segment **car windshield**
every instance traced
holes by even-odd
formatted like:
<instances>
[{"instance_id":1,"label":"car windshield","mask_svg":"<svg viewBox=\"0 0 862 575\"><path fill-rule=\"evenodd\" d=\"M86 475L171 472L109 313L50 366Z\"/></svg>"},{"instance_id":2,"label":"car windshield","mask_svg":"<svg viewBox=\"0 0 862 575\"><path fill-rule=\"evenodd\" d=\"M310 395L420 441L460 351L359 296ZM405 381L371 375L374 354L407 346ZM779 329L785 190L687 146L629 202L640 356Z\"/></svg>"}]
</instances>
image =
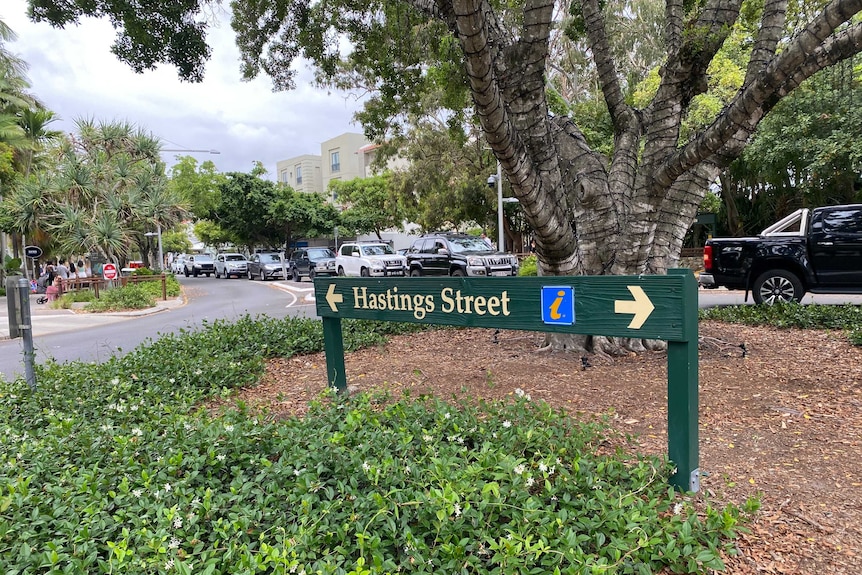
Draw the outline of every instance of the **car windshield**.
<instances>
[{"instance_id":1,"label":"car windshield","mask_svg":"<svg viewBox=\"0 0 862 575\"><path fill-rule=\"evenodd\" d=\"M237 254L230 254L225 256L225 260L228 261L244 261L245 257L241 255Z\"/></svg>"},{"instance_id":2,"label":"car windshield","mask_svg":"<svg viewBox=\"0 0 862 575\"><path fill-rule=\"evenodd\" d=\"M374 255L394 255L394 252L390 246L386 244L382 244L378 245L374 245L362 246L362 253L367 256Z\"/></svg>"},{"instance_id":3,"label":"car windshield","mask_svg":"<svg viewBox=\"0 0 862 575\"><path fill-rule=\"evenodd\" d=\"M199 255L194 257L195 262L212 262L213 260L211 256L205 255Z\"/></svg>"},{"instance_id":4,"label":"car windshield","mask_svg":"<svg viewBox=\"0 0 862 575\"><path fill-rule=\"evenodd\" d=\"M464 252L493 251L493 248L488 245L482 238L451 238L449 241L453 251L457 253Z\"/></svg>"},{"instance_id":5,"label":"car windshield","mask_svg":"<svg viewBox=\"0 0 862 575\"><path fill-rule=\"evenodd\" d=\"M330 250L325 248L319 249L312 249L308 250L309 259L315 260L319 259L328 258L333 258L335 257L334 253Z\"/></svg>"},{"instance_id":6,"label":"car windshield","mask_svg":"<svg viewBox=\"0 0 862 575\"><path fill-rule=\"evenodd\" d=\"M280 263L281 261L279 254L262 254L260 257L260 261L264 263Z\"/></svg>"}]
</instances>

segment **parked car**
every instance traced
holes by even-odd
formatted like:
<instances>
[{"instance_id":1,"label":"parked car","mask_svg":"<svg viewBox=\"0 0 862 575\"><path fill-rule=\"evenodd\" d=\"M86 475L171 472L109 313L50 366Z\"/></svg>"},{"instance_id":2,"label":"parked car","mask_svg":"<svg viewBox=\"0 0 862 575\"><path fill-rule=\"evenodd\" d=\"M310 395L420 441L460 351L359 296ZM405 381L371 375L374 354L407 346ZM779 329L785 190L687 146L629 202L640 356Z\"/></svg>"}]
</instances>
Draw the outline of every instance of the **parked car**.
<instances>
[{"instance_id":1,"label":"parked car","mask_svg":"<svg viewBox=\"0 0 862 575\"><path fill-rule=\"evenodd\" d=\"M385 243L347 242L340 247L336 259L337 274L341 276L359 276L363 277L380 276L405 276L407 272L407 261L405 257L395 253L391 246Z\"/></svg>"},{"instance_id":2,"label":"parked car","mask_svg":"<svg viewBox=\"0 0 862 575\"><path fill-rule=\"evenodd\" d=\"M184 266L184 275L187 277L191 276L196 277L203 274L208 277L214 272L214 262L212 256L205 254L192 254L187 257Z\"/></svg>"},{"instance_id":3,"label":"parked car","mask_svg":"<svg viewBox=\"0 0 862 575\"><path fill-rule=\"evenodd\" d=\"M445 233L429 233L415 240L407 255L410 276L517 276L520 263L515 255L497 251L482 238L465 234Z\"/></svg>"},{"instance_id":4,"label":"parked car","mask_svg":"<svg viewBox=\"0 0 862 575\"><path fill-rule=\"evenodd\" d=\"M282 263L282 255L277 252L262 252L253 254L248 258L247 271L247 276L250 281L257 278L263 281L275 278L280 278L284 279L284 269L288 266L286 262Z\"/></svg>"},{"instance_id":5,"label":"parked car","mask_svg":"<svg viewBox=\"0 0 862 575\"><path fill-rule=\"evenodd\" d=\"M334 252L328 248L321 247L297 248L291 255L288 264L288 273L295 282L301 281L302 277L309 277L312 281L317 275L332 276L336 275L337 271Z\"/></svg>"},{"instance_id":6,"label":"parked car","mask_svg":"<svg viewBox=\"0 0 862 575\"><path fill-rule=\"evenodd\" d=\"M185 254L180 254L174 258L171 264L171 272L177 275L183 274L184 270L185 260L189 257Z\"/></svg>"},{"instance_id":7,"label":"parked car","mask_svg":"<svg viewBox=\"0 0 862 575\"><path fill-rule=\"evenodd\" d=\"M800 301L806 292L817 293L862 294L862 204L852 204L798 210L767 228L758 237L740 238L713 238L707 241L704 248L704 271L699 274L698 282L706 288L724 287L737 290L751 290L756 303L767 303Z\"/></svg>"},{"instance_id":8,"label":"parked car","mask_svg":"<svg viewBox=\"0 0 862 575\"><path fill-rule=\"evenodd\" d=\"M228 279L232 276L239 278L247 275L248 267L247 259L244 255L237 253L220 253L215 257L214 267L215 277L219 278L223 277Z\"/></svg>"}]
</instances>

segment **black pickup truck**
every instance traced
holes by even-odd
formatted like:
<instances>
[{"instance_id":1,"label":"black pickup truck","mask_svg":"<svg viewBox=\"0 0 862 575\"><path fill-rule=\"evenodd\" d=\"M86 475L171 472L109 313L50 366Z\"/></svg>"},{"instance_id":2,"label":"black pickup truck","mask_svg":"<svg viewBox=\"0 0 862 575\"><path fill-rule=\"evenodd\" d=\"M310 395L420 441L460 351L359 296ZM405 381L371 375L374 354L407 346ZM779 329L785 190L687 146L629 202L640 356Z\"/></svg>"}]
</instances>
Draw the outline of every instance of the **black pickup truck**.
<instances>
[{"instance_id":1,"label":"black pickup truck","mask_svg":"<svg viewBox=\"0 0 862 575\"><path fill-rule=\"evenodd\" d=\"M862 294L862 203L798 210L764 230L759 236L746 238L714 238L707 241L704 250L704 272L699 275L699 283L706 288L724 287L728 289L741 290L752 291L755 302L771 304L778 301L800 301L806 292L817 293Z\"/></svg>"}]
</instances>

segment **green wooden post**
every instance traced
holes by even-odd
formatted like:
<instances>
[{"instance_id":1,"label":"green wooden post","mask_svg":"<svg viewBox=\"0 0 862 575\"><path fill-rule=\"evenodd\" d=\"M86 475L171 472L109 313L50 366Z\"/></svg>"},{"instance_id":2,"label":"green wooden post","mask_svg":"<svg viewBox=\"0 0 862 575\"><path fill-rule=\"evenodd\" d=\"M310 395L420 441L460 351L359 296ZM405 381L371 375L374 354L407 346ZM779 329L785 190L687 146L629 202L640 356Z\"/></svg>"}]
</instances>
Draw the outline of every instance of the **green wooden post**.
<instances>
[{"instance_id":1,"label":"green wooden post","mask_svg":"<svg viewBox=\"0 0 862 575\"><path fill-rule=\"evenodd\" d=\"M668 380L667 384L668 402L668 456L676 467L676 472L670 479L671 485L686 491L699 491L698 394L698 318L697 285L693 275L687 270L673 269L668 271L668 275L681 275L685 278L682 293L682 311L683 333L681 341L668 341Z\"/></svg>"},{"instance_id":2,"label":"green wooden post","mask_svg":"<svg viewBox=\"0 0 862 575\"><path fill-rule=\"evenodd\" d=\"M328 385L335 387L339 393L344 392L347 388L345 368L344 351L341 321L339 318L323 317L323 323L324 345L327 368L327 377Z\"/></svg>"}]
</instances>

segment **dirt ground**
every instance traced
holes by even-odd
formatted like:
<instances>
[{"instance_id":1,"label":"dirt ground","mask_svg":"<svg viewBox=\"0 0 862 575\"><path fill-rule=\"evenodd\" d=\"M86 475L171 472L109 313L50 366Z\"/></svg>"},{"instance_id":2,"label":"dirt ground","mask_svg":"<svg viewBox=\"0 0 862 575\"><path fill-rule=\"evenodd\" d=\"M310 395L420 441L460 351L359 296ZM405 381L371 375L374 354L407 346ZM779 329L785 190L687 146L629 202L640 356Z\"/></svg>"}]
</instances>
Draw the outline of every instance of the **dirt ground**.
<instances>
[{"instance_id":1,"label":"dirt ground","mask_svg":"<svg viewBox=\"0 0 862 575\"><path fill-rule=\"evenodd\" d=\"M841 333L748 327L714 322L700 322L700 462L702 491L714 501L742 503L750 495L760 493L763 506L749 533L739 540L740 556L726 558L728 574L786 573L843 575L859 573L862 556L862 474L862 347L852 347ZM499 399L513 394L516 388L573 414L612 414L616 428L638 435L643 452L666 453L666 354L659 352L609 359L590 356L586 368L580 355L541 353L542 335L527 332L469 329L432 331L424 334L396 337L388 346L347 354L346 368L350 385L364 391L387 388L397 392L405 388L450 398L454 395ZM325 357L318 354L271 361L261 385L243 391L240 398L252 405L265 405L281 416L302 415L306 405L326 384Z\"/></svg>"}]
</instances>

